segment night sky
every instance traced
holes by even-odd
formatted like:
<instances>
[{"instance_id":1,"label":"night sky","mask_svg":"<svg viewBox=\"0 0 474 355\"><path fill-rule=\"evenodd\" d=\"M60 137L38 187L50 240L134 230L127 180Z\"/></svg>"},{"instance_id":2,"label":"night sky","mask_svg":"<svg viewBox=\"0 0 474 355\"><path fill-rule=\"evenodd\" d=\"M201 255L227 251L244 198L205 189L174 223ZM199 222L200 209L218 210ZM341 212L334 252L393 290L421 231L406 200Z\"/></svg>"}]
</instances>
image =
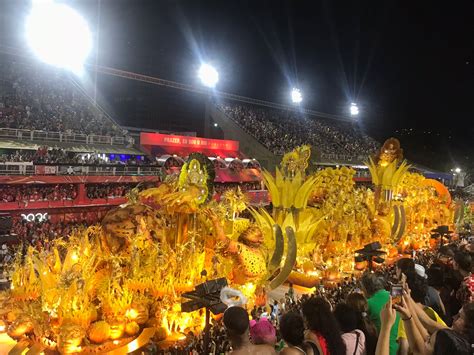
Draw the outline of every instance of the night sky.
<instances>
[{"instance_id":1,"label":"night sky","mask_svg":"<svg viewBox=\"0 0 474 355\"><path fill-rule=\"evenodd\" d=\"M67 1L87 18L94 33L100 32L99 55L100 64L190 84L197 84L196 74L200 61L210 61L220 72L219 90L287 104L291 86L301 87L304 97L303 106L324 112L346 115L350 101L357 102L361 110L359 125L380 140L392 135L400 139L407 155L427 163L434 159L439 164L468 164L472 159L472 141L474 137L474 1L460 0L451 2L431 1L231 1L142 1L102 0L100 26L98 31L98 4L96 0ZM121 123L134 125L138 122L114 105L118 97L142 96L142 100L157 100L161 89L143 84L99 76L102 93ZM22 18L26 12L28 2L1 0L3 29L0 43L21 47ZM164 121L148 111L142 114L148 122L140 122L148 127L164 128ZM180 107L180 115L193 114L193 110ZM153 105L143 104L144 110L153 110ZM168 98L175 95L169 92L162 95ZM168 110L166 116L174 115Z\"/></svg>"}]
</instances>

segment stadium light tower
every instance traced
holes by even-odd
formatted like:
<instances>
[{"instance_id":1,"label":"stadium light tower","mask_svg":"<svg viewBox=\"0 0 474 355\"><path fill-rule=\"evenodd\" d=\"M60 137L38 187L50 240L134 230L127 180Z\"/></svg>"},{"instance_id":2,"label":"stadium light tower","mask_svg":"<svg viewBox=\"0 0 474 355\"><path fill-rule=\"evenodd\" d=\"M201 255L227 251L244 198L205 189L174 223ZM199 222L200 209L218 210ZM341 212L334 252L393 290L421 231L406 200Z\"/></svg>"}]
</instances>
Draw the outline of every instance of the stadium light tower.
<instances>
[{"instance_id":1,"label":"stadium light tower","mask_svg":"<svg viewBox=\"0 0 474 355\"><path fill-rule=\"evenodd\" d=\"M303 99L302 95L301 90L297 88L293 88L291 92L291 98L293 103L297 104L301 103Z\"/></svg>"},{"instance_id":2,"label":"stadium light tower","mask_svg":"<svg viewBox=\"0 0 474 355\"><path fill-rule=\"evenodd\" d=\"M25 26L26 38L28 44L31 49L38 58L46 63L70 70L78 74L82 72L84 63L91 51L92 47L92 36L87 23L80 14L70 7L64 4L55 3L51 0L33 0L31 11L26 20Z\"/></svg>"},{"instance_id":3,"label":"stadium light tower","mask_svg":"<svg viewBox=\"0 0 474 355\"><path fill-rule=\"evenodd\" d=\"M216 69L212 66L208 64L204 63L203 63L200 68L198 72L198 76L204 86L206 86L210 88L214 88L219 80L219 75Z\"/></svg>"},{"instance_id":4,"label":"stadium light tower","mask_svg":"<svg viewBox=\"0 0 474 355\"><path fill-rule=\"evenodd\" d=\"M350 112L351 116L357 116L359 113L359 109L356 103L351 103L350 108Z\"/></svg>"}]
</instances>

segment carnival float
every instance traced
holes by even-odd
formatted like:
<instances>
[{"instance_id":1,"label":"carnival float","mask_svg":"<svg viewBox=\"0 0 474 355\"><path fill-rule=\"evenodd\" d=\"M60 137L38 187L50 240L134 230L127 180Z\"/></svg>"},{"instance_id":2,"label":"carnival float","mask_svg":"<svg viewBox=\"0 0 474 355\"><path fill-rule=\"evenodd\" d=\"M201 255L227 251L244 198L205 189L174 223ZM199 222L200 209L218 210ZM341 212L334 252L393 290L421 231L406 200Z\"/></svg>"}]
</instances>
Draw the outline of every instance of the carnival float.
<instances>
[{"instance_id":1,"label":"carnival float","mask_svg":"<svg viewBox=\"0 0 474 355\"><path fill-rule=\"evenodd\" d=\"M365 268L366 263L354 263L354 253L365 245L378 240L389 258L394 258L406 248L430 248L430 231L439 226L452 224L454 212L447 190L439 183L410 172L397 139L388 139L376 156L369 158L367 164L372 177L373 189L356 186L353 179L355 171L349 167L327 168L311 173L307 170L312 152L310 146L302 146L285 155L275 173L264 172L264 182L272 197L272 208L250 208L241 190L227 191L219 203L211 200L213 175L213 165L201 154L192 154L182 169L178 178L171 178L155 188L131 192L128 203L110 211L100 223L55 240L47 249L39 250L29 247L26 253L19 252L11 268L11 289L0 293L0 329L17 342L16 351L28 349L32 354L53 351L65 354L81 352L121 354L134 351L152 340L179 339L188 330L201 331L205 321L203 310L187 313L181 312L182 295L207 279L225 277L233 288L240 290L251 302L256 302L268 292L278 287L288 280L301 286L313 287L321 283L330 283Z\"/></svg>"}]
</instances>

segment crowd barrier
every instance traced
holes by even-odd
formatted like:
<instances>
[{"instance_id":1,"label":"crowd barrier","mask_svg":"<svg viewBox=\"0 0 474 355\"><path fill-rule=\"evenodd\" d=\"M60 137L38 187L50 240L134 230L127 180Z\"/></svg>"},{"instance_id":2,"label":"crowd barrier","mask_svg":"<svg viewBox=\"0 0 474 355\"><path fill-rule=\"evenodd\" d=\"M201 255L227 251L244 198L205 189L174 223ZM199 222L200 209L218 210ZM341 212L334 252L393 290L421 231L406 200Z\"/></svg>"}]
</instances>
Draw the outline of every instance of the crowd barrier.
<instances>
[{"instance_id":1,"label":"crowd barrier","mask_svg":"<svg viewBox=\"0 0 474 355\"><path fill-rule=\"evenodd\" d=\"M87 165L44 165L40 164L36 165L30 162L8 162L6 163L0 163L0 175L93 175L100 176L104 175L113 176L159 176L162 172L162 168L155 166L127 166Z\"/></svg>"},{"instance_id":2,"label":"crowd barrier","mask_svg":"<svg viewBox=\"0 0 474 355\"><path fill-rule=\"evenodd\" d=\"M0 128L0 139L5 139L39 141L72 143L85 144L119 145L133 146L134 142L133 137L116 136L88 135L84 134L61 132L53 132L34 130L4 128Z\"/></svg>"}]
</instances>

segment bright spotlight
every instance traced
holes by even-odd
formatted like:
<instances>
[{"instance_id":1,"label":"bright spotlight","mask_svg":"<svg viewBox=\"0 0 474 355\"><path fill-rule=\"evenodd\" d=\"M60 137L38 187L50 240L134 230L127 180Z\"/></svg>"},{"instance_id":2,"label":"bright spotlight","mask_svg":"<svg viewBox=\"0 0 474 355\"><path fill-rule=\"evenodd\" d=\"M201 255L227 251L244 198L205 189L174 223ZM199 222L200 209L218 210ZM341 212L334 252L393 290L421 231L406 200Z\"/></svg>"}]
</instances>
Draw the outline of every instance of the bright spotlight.
<instances>
[{"instance_id":1,"label":"bright spotlight","mask_svg":"<svg viewBox=\"0 0 474 355\"><path fill-rule=\"evenodd\" d=\"M218 127L218 124L216 123L214 123L214 127Z\"/></svg>"},{"instance_id":2,"label":"bright spotlight","mask_svg":"<svg viewBox=\"0 0 474 355\"><path fill-rule=\"evenodd\" d=\"M458 166L456 169L455 167L455 172L458 173L462 172L461 171L461 170Z\"/></svg>"},{"instance_id":3,"label":"bright spotlight","mask_svg":"<svg viewBox=\"0 0 474 355\"><path fill-rule=\"evenodd\" d=\"M300 90L296 88L293 88L291 92L291 96L292 102L298 104L302 102L303 98L302 99L302 94Z\"/></svg>"},{"instance_id":4,"label":"bright spotlight","mask_svg":"<svg viewBox=\"0 0 474 355\"><path fill-rule=\"evenodd\" d=\"M199 77L203 85L208 86L206 87L214 88L216 85L219 79L219 77L218 73L216 69L210 65L205 63L201 65L201 66L198 73L198 77Z\"/></svg>"},{"instance_id":5,"label":"bright spotlight","mask_svg":"<svg viewBox=\"0 0 474 355\"><path fill-rule=\"evenodd\" d=\"M350 114L353 116L355 116L359 114L359 109L356 103L351 103L350 110Z\"/></svg>"},{"instance_id":6,"label":"bright spotlight","mask_svg":"<svg viewBox=\"0 0 474 355\"><path fill-rule=\"evenodd\" d=\"M51 1L33 1L33 6L31 11L27 18L25 26L27 43L32 50L39 59L49 64L57 66L61 68L68 69L76 73L82 72L84 63L91 51L92 47L92 37L87 23L82 16L69 6L62 4L58 4Z\"/></svg>"}]
</instances>

